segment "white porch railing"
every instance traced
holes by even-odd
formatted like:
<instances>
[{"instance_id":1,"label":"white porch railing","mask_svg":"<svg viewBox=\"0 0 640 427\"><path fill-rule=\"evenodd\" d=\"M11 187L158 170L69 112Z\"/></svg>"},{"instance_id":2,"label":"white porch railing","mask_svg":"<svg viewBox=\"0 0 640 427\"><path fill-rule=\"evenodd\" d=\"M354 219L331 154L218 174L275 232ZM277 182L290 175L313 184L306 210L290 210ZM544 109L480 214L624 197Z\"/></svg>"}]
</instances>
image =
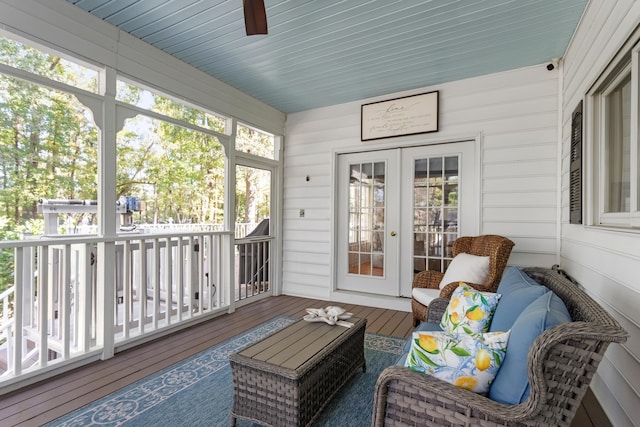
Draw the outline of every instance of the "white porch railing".
<instances>
[{"instance_id":1,"label":"white porch railing","mask_svg":"<svg viewBox=\"0 0 640 427\"><path fill-rule=\"evenodd\" d=\"M165 223L163 224L136 224L135 229L145 233L170 232L213 231L223 231L223 224L209 224L187 223L183 224L177 223ZM72 236L77 234L84 235L96 235L97 231L97 226L93 225L70 225L64 226L65 236ZM235 223L235 238L243 238L256 228L259 223Z\"/></svg>"},{"instance_id":2,"label":"white porch railing","mask_svg":"<svg viewBox=\"0 0 640 427\"><path fill-rule=\"evenodd\" d=\"M14 250L14 286L0 294L2 313L0 320L0 389L6 384L53 366L83 359L90 355L111 356L115 348L148 336L217 312L229 310L237 292L233 288L233 235L227 232L192 232L183 234L133 234L112 239L96 238L62 238L0 242L0 249L10 248ZM102 259L112 259L110 269L100 265Z\"/></svg>"},{"instance_id":3,"label":"white porch railing","mask_svg":"<svg viewBox=\"0 0 640 427\"><path fill-rule=\"evenodd\" d=\"M14 285L0 294L0 395L22 381L62 366L110 357L120 348L130 347L151 337L172 331L176 328L233 309L234 302L272 293L269 264L272 236L263 236L235 239L232 233L201 229L179 230L146 230L109 239L90 236L77 237L65 236L26 240L0 242L0 249L14 251ZM242 223L241 236L253 230Z\"/></svg>"}]
</instances>

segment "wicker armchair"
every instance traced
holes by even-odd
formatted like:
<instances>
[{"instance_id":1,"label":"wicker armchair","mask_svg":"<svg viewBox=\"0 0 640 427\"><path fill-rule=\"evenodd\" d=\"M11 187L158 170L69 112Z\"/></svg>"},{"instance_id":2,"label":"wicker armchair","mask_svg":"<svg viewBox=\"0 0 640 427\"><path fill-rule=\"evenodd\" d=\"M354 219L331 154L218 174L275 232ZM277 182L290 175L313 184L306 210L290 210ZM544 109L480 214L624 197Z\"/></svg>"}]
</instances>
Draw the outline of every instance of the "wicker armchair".
<instances>
[{"instance_id":1,"label":"wicker armchair","mask_svg":"<svg viewBox=\"0 0 640 427\"><path fill-rule=\"evenodd\" d=\"M523 403L515 405L506 405L432 377L401 366L386 367L378 379L375 391L372 426L524 426L564 426L569 427L603 356L609 343L624 343L629 336L619 323L582 290L557 271L543 268L526 268L524 272L556 293L564 302L572 318L572 322L558 325L542 333L531 346L527 361L528 377L531 393ZM448 304L447 300L438 298L431 304L427 321L438 321Z\"/></svg>"},{"instance_id":2,"label":"wicker armchair","mask_svg":"<svg viewBox=\"0 0 640 427\"><path fill-rule=\"evenodd\" d=\"M482 235L478 236L468 236L460 237L454 241L452 248L453 258L461 253L467 253L473 255L490 257L489 270L486 281L478 284L469 283L469 285L481 291L494 292L497 288L510 255L514 242L505 237L497 235ZM426 288L437 289L445 273L439 271L427 270L415 275L412 284L412 288ZM428 306L424 305L412 297L412 307L414 326L427 318ZM449 299L459 282L453 282L444 287L438 297Z\"/></svg>"}]
</instances>

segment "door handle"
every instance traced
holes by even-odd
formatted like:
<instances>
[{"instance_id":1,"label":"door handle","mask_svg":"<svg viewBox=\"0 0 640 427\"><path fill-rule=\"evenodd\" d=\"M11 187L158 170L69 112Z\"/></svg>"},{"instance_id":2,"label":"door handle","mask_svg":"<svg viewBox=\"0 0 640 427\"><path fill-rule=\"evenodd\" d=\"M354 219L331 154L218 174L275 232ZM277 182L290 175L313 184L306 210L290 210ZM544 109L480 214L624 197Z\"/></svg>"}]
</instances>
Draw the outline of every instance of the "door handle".
<instances>
[{"instance_id":1,"label":"door handle","mask_svg":"<svg viewBox=\"0 0 640 427\"><path fill-rule=\"evenodd\" d=\"M397 236L396 235L396 232L395 231L391 231L390 235L393 237Z\"/></svg>"}]
</instances>

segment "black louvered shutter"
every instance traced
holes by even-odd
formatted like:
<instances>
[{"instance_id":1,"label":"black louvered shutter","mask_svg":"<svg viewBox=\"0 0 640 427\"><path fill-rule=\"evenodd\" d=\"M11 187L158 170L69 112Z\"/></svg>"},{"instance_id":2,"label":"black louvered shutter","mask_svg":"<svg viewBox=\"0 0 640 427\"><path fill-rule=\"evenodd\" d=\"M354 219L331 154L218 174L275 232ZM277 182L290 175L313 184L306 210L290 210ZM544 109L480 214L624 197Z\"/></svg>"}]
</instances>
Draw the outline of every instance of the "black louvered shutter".
<instances>
[{"instance_id":1,"label":"black louvered shutter","mask_svg":"<svg viewBox=\"0 0 640 427\"><path fill-rule=\"evenodd\" d=\"M578 104L572 115L570 157L570 224L582 224L582 148L583 100Z\"/></svg>"}]
</instances>

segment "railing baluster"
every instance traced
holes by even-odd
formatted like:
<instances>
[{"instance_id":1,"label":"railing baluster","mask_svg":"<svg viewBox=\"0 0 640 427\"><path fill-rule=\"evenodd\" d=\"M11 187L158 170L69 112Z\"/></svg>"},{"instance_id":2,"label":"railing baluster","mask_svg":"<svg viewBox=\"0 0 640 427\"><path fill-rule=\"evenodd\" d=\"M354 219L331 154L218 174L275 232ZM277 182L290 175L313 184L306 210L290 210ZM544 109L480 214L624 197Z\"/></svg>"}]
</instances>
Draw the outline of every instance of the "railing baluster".
<instances>
[{"instance_id":1,"label":"railing baluster","mask_svg":"<svg viewBox=\"0 0 640 427\"><path fill-rule=\"evenodd\" d=\"M6 352L7 358L6 362L9 374L13 368L12 359L13 361L13 329L12 327L13 319L9 317L10 299L15 296L15 287L13 287L2 293L2 323L3 327L0 333L0 339L4 338L6 341Z\"/></svg>"},{"instance_id":2,"label":"railing baluster","mask_svg":"<svg viewBox=\"0 0 640 427\"><path fill-rule=\"evenodd\" d=\"M70 295L73 296L72 301L76 301L80 297L79 290L80 271L79 258L79 254L76 245L72 246L69 254L70 258L71 272L69 279ZM70 339L72 349L79 349L79 342L80 340L79 335L81 326L79 322L79 314L80 304L71 304L70 313L69 315L71 320L70 323L71 328L69 337Z\"/></svg>"},{"instance_id":3,"label":"railing baluster","mask_svg":"<svg viewBox=\"0 0 640 427\"><path fill-rule=\"evenodd\" d=\"M47 246L39 246L39 256L38 277L39 281L38 286L37 299L39 314L39 325L38 329L39 335L39 364L42 369L47 366L48 358L48 332L49 328L48 324L49 312L49 295L50 285L49 262L50 248Z\"/></svg>"},{"instance_id":4,"label":"railing baluster","mask_svg":"<svg viewBox=\"0 0 640 427\"><path fill-rule=\"evenodd\" d=\"M35 309L32 303L36 288L34 283L35 277L34 264L35 260L34 256L35 252L35 248L33 246L24 248L24 257L25 261L23 267L24 274L23 279L24 286L23 287L23 300L21 303L23 306L23 312L24 326L33 327L36 322L36 316Z\"/></svg>"},{"instance_id":5,"label":"railing baluster","mask_svg":"<svg viewBox=\"0 0 640 427\"><path fill-rule=\"evenodd\" d=\"M188 299L187 297L188 305L188 318L191 318L193 316L194 300L193 277L194 265L194 236L188 236L188 244L186 257L187 261L187 270L186 275L187 287Z\"/></svg>"},{"instance_id":6,"label":"railing baluster","mask_svg":"<svg viewBox=\"0 0 640 427\"><path fill-rule=\"evenodd\" d=\"M257 255L257 243L250 243L251 250L250 267L251 274L249 280L251 284L251 296L253 296L255 292L256 286L256 265L258 260Z\"/></svg>"},{"instance_id":7,"label":"railing baluster","mask_svg":"<svg viewBox=\"0 0 640 427\"><path fill-rule=\"evenodd\" d=\"M28 338L27 329L32 327L32 319L31 315L33 311L30 297L31 295L33 279L33 247L24 247L22 254L22 261L19 267L22 272L20 285L21 289L21 297L14 300L14 307L20 305L22 311L20 315L22 324L21 332L22 336L21 342L22 348L22 355L23 359L27 359L29 355ZM22 369L26 369L25 360L21 361Z\"/></svg>"},{"instance_id":8,"label":"railing baluster","mask_svg":"<svg viewBox=\"0 0 640 427\"><path fill-rule=\"evenodd\" d=\"M243 244L245 258L244 259L243 268L244 266L244 298L249 297L249 288L250 276L249 265L250 253L249 253L251 245L247 243ZM241 299L243 298L241 292Z\"/></svg>"},{"instance_id":9,"label":"railing baluster","mask_svg":"<svg viewBox=\"0 0 640 427\"><path fill-rule=\"evenodd\" d=\"M182 321L183 316L184 298L184 241L183 237L179 236L177 242L177 277L177 318L178 322Z\"/></svg>"},{"instance_id":10,"label":"railing baluster","mask_svg":"<svg viewBox=\"0 0 640 427\"><path fill-rule=\"evenodd\" d=\"M14 261L15 265L14 282L15 289L14 294L14 336L13 359L13 365L11 368L15 376L22 374L23 337L23 310L21 302L23 299L23 271L22 267L24 260L24 250L21 246L15 249Z\"/></svg>"},{"instance_id":11,"label":"railing baluster","mask_svg":"<svg viewBox=\"0 0 640 427\"><path fill-rule=\"evenodd\" d=\"M161 279L160 258L160 240L154 237L153 242L153 303L152 326L152 330L157 330L160 311L160 283Z\"/></svg>"},{"instance_id":12,"label":"railing baluster","mask_svg":"<svg viewBox=\"0 0 640 427\"><path fill-rule=\"evenodd\" d=\"M87 283L89 296L91 300L90 316L91 322L90 331L91 343L97 343L98 335L97 327L99 322L98 319L98 294L97 296L98 278L97 253L98 250L97 245L89 244L89 252L87 255L90 260L90 282Z\"/></svg>"},{"instance_id":13,"label":"railing baluster","mask_svg":"<svg viewBox=\"0 0 640 427\"><path fill-rule=\"evenodd\" d=\"M140 335L143 335L145 331L145 327L147 312L147 259L147 255L146 240L140 238L139 257L139 292L138 296L139 300L139 331Z\"/></svg>"},{"instance_id":14,"label":"railing baluster","mask_svg":"<svg viewBox=\"0 0 640 427\"><path fill-rule=\"evenodd\" d=\"M204 310L204 267L205 237L201 235L199 242L199 250L197 253L198 288L198 313L202 314Z\"/></svg>"},{"instance_id":15,"label":"railing baluster","mask_svg":"<svg viewBox=\"0 0 640 427\"><path fill-rule=\"evenodd\" d=\"M61 294L62 300L59 304L59 316L62 327L61 335L62 345L62 360L68 360L70 356L71 326L71 297L70 293L71 277L71 244L67 244L63 246L63 265L61 286L62 290Z\"/></svg>"},{"instance_id":16,"label":"railing baluster","mask_svg":"<svg viewBox=\"0 0 640 427\"><path fill-rule=\"evenodd\" d=\"M215 285L215 290L216 288L215 299L216 307L221 307L222 303L221 297L223 280L221 275L222 265L222 241L221 236L217 235L211 237L215 240L215 247L217 256L214 258L215 274L211 276L216 278L214 281Z\"/></svg>"},{"instance_id":17,"label":"railing baluster","mask_svg":"<svg viewBox=\"0 0 640 427\"><path fill-rule=\"evenodd\" d=\"M165 239L166 248L165 246L165 262L164 260L165 282L166 301L165 314L166 318L165 321L166 325L170 325L171 323L172 308L173 300L172 296L173 292L172 261L172 240L170 236Z\"/></svg>"},{"instance_id":18,"label":"railing baluster","mask_svg":"<svg viewBox=\"0 0 640 427\"><path fill-rule=\"evenodd\" d=\"M115 254L115 272L113 308L115 333L118 333L121 319L119 317L119 302L122 297L123 299L123 290L125 285L124 262L124 253L123 246L115 242L114 246Z\"/></svg>"},{"instance_id":19,"label":"railing baluster","mask_svg":"<svg viewBox=\"0 0 640 427\"><path fill-rule=\"evenodd\" d=\"M264 242L258 242L256 245L257 254L256 259L257 260L256 267L256 283L255 288L258 295L264 291L263 286L263 275L264 261L263 256L264 252L263 247L264 249Z\"/></svg>"},{"instance_id":20,"label":"railing baluster","mask_svg":"<svg viewBox=\"0 0 640 427\"><path fill-rule=\"evenodd\" d=\"M215 284L214 275L216 271L215 267L214 258L215 249L214 244L214 236L211 234L207 235L208 242L207 249L207 256L208 282L208 307L210 311L215 306L214 301L214 292Z\"/></svg>"},{"instance_id":21,"label":"railing baluster","mask_svg":"<svg viewBox=\"0 0 640 427\"><path fill-rule=\"evenodd\" d=\"M122 307L122 313L123 335L124 339L128 339L130 335L130 322L131 292L132 283L131 280L131 246L129 240L124 240L123 245L123 261L122 265L123 275L122 286L123 284Z\"/></svg>"},{"instance_id":22,"label":"railing baluster","mask_svg":"<svg viewBox=\"0 0 640 427\"><path fill-rule=\"evenodd\" d=\"M270 283L269 272L269 261L270 247L270 243L271 242L267 241L262 243L263 247L262 275L263 285L263 292L268 291Z\"/></svg>"},{"instance_id":23,"label":"railing baluster","mask_svg":"<svg viewBox=\"0 0 640 427\"><path fill-rule=\"evenodd\" d=\"M50 245L48 245L49 256L48 257L49 262L45 270L48 277L49 294L48 298L44 302L49 306L47 307L48 317L46 326L51 337L53 337L57 335L56 326L56 316L55 314L57 309L55 305L56 293L55 285L57 282L55 268L57 264L58 255L57 250Z\"/></svg>"}]
</instances>

